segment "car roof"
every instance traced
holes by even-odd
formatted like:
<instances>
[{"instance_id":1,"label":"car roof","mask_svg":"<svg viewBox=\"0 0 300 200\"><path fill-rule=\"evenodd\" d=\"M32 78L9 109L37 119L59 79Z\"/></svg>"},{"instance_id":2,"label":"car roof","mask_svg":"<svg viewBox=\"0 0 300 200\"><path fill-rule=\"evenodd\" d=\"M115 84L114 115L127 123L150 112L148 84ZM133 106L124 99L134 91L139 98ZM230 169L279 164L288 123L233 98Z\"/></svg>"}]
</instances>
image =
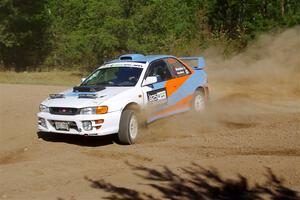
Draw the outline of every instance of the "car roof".
<instances>
[{"instance_id":1,"label":"car roof","mask_svg":"<svg viewBox=\"0 0 300 200\"><path fill-rule=\"evenodd\" d=\"M148 63L146 62L150 63L156 60L165 58L169 58L171 57L176 58L175 56L169 55L145 55L147 56L140 54L126 54L121 56L117 59L113 60L106 63L105 64L115 63L126 62L131 62Z\"/></svg>"}]
</instances>

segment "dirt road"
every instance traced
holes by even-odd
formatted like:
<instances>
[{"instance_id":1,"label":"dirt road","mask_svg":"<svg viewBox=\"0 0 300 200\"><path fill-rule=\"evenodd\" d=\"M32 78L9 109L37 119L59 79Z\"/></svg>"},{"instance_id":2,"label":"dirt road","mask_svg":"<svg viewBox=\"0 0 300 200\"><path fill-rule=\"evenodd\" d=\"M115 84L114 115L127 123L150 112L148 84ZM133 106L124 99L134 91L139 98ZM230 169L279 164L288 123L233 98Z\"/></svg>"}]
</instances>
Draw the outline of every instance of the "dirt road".
<instances>
[{"instance_id":1,"label":"dirt road","mask_svg":"<svg viewBox=\"0 0 300 200\"><path fill-rule=\"evenodd\" d=\"M292 50L295 46L295 41L285 42L284 50L276 48L283 53L273 57L268 56L271 50L285 38L293 38L300 30L292 30L270 39L262 47L252 47L253 51L247 52L226 62L215 59L208 60L210 78L211 96L210 104L205 112L198 115L187 113L152 123L144 132L137 144L132 146L124 146L114 143L112 137L93 138L57 135L42 135L39 139L36 130L36 113L40 102L50 93L62 91L65 87L21 85L0 85L0 199L100 199L104 198L113 199L219 199L252 199L288 196L298 199L300 190L300 112L299 61L291 58L297 57L297 53ZM281 70L282 62L288 62L289 66ZM300 44L296 36L296 46L299 51ZM246 70L241 70L244 64L248 66ZM255 54L261 55L263 50L263 57L259 58Z\"/></svg>"}]
</instances>

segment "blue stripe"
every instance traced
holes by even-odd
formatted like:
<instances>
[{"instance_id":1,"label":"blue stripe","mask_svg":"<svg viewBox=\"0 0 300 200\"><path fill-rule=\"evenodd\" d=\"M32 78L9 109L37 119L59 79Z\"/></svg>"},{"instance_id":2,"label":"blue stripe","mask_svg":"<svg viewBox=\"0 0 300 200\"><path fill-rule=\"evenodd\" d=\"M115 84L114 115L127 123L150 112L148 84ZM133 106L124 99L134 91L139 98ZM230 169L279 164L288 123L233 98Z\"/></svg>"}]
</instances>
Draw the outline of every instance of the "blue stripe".
<instances>
[{"instance_id":1,"label":"blue stripe","mask_svg":"<svg viewBox=\"0 0 300 200\"><path fill-rule=\"evenodd\" d=\"M71 97L72 96L76 96L74 97L79 96L79 94L96 94L96 92L68 92L70 93L66 93L65 96Z\"/></svg>"}]
</instances>

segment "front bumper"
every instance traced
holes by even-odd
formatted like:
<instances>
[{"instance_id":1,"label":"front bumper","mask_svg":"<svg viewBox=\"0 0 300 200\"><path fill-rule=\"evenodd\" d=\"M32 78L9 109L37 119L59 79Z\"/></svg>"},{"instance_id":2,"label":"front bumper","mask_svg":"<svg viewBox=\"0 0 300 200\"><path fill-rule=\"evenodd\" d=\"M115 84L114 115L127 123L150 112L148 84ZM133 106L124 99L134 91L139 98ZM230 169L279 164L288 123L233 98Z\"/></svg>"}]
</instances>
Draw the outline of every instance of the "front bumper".
<instances>
[{"instance_id":1,"label":"front bumper","mask_svg":"<svg viewBox=\"0 0 300 200\"><path fill-rule=\"evenodd\" d=\"M38 130L42 132L50 132L68 134L82 135L97 136L107 135L117 133L119 130L119 124L121 115L121 111L115 111L117 112L112 112L104 114L90 115L56 115L48 113L42 112L37 113L38 121ZM55 121L59 121L68 122L70 127L69 130L57 130L54 125ZM83 129L83 121L92 121L92 130L87 131ZM103 123L96 124L96 120L104 120Z\"/></svg>"}]
</instances>

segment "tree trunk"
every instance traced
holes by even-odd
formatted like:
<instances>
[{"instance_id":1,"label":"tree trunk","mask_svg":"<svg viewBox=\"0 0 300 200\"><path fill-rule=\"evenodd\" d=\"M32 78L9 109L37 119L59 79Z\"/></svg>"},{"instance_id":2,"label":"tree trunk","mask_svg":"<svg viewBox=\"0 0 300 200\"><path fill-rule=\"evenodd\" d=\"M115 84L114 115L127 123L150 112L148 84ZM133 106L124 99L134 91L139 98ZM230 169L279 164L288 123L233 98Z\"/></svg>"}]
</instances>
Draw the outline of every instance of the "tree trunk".
<instances>
[{"instance_id":1,"label":"tree trunk","mask_svg":"<svg viewBox=\"0 0 300 200\"><path fill-rule=\"evenodd\" d=\"M281 14L282 18L284 16L285 12L285 0L280 0Z\"/></svg>"}]
</instances>

